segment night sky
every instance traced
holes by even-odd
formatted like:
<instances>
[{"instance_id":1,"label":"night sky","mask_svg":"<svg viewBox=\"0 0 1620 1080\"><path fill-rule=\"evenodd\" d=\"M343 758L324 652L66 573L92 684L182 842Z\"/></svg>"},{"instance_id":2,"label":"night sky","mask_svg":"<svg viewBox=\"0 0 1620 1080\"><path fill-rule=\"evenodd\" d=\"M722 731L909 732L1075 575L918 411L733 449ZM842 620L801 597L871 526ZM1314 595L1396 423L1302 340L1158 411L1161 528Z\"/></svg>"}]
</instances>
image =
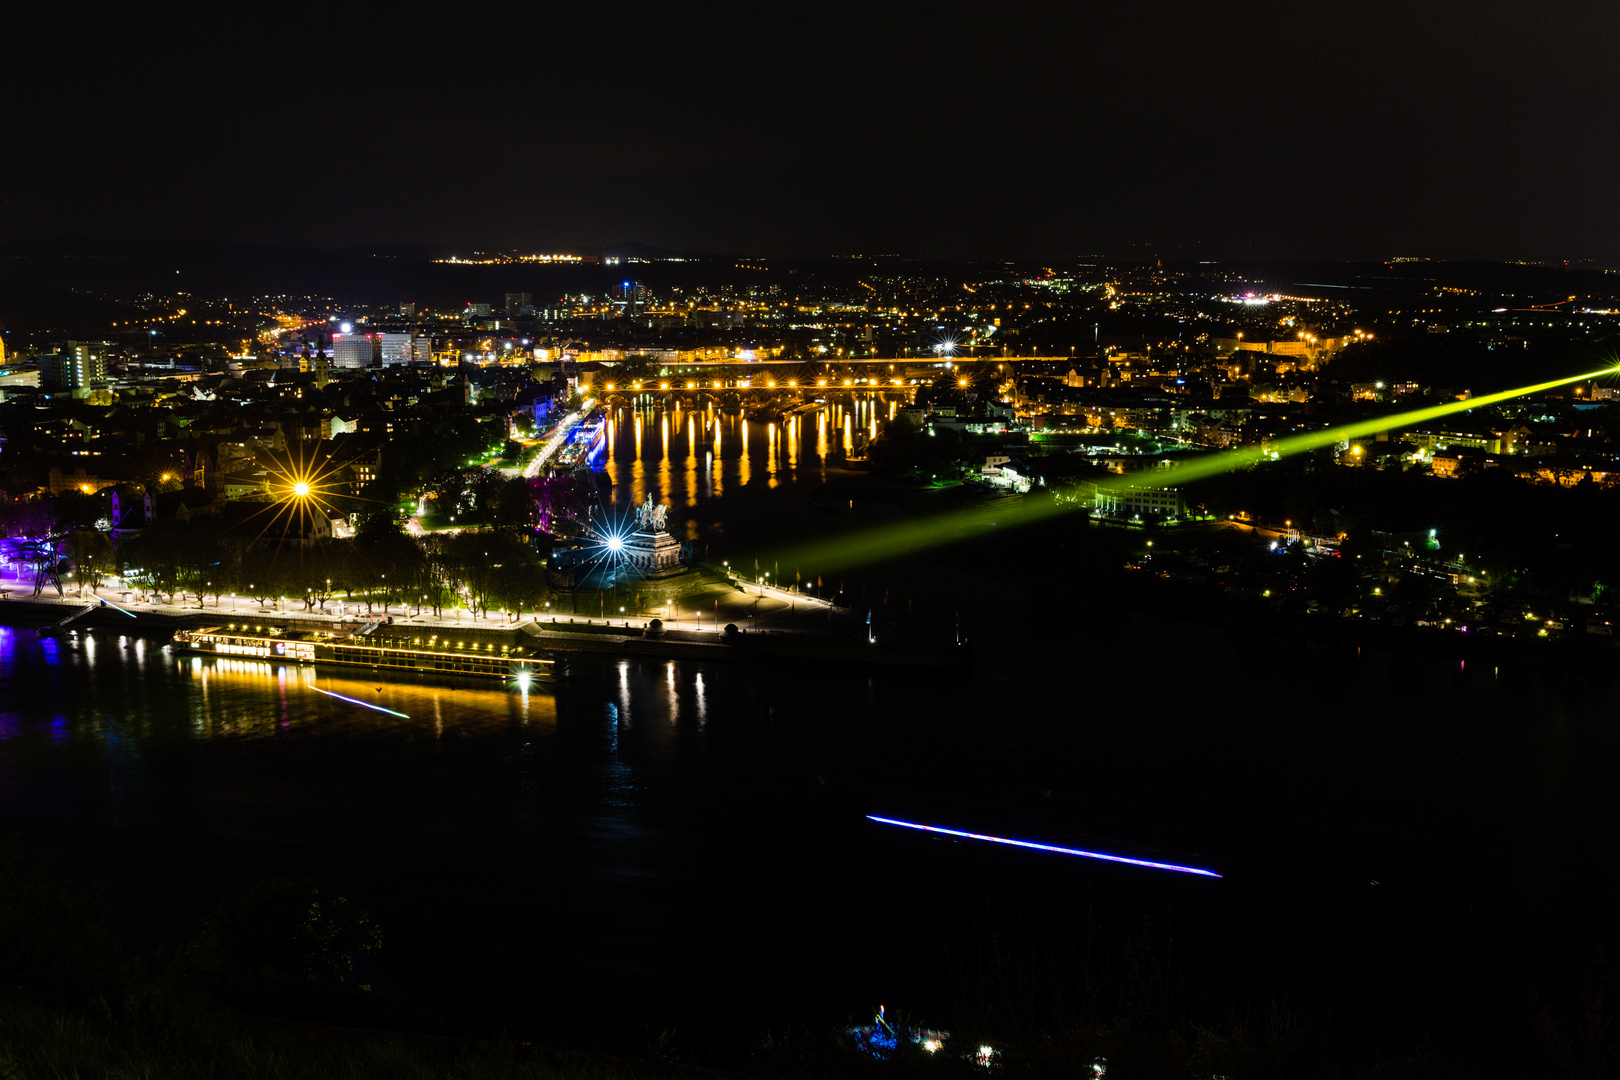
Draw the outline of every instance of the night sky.
<instances>
[{"instance_id":1,"label":"night sky","mask_svg":"<svg viewBox=\"0 0 1620 1080\"><path fill-rule=\"evenodd\" d=\"M1599 3L1412 3L823 4L528 4L521 13L458 4L281 8L250 24L226 4L162 14L143 4L109 16L45 5L8 25L0 242L59 238L580 250L632 240L674 250L785 256L868 252L977 257L1113 256L1323 258L1433 257L1620 261L1616 202L1620 5Z\"/></svg>"}]
</instances>

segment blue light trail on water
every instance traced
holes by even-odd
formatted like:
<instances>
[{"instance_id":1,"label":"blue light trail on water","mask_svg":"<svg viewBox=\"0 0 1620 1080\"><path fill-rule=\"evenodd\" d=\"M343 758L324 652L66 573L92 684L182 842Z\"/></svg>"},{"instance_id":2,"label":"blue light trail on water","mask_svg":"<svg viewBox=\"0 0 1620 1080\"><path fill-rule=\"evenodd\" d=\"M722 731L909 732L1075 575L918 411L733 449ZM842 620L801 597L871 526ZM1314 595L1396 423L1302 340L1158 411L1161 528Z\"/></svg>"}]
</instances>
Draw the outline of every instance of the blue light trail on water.
<instances>
[{"instance_id":1,"label":"blue light trail on water","mask_svg":"<svg viewBox=\"0 0 1620 1080\"><path fill-rule=\"evenodd\" d=\"M1043 851L1144 867L1218 878L1223 876L1210 870L1152 861L1014 839L1004 838L885 818L868 814L867 819L875 822L956 837L989 842Z\"/></svg>"},{"instance_id":2,"label":"blue light trail on water","mask_svg":"<svg viewBox=\"0 0 1620 1080\"><path fill-rule=\"evenodd\" d=\"M310 685L308 688L322 694L364 707L403 718L407 719L411 718L407 714L332 692Z\"/></svg>"}]
</instances>

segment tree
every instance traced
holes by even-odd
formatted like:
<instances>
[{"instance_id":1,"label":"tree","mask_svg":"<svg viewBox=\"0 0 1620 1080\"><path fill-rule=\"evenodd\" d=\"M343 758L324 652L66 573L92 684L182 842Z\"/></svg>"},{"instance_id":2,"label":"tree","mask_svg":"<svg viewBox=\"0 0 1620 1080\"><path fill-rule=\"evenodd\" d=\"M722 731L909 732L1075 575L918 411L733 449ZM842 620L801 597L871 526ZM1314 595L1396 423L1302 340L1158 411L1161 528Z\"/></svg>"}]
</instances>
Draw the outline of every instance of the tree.
<instances>
[{"instance_id":1,"label":"tree","mask_svg":"<svg viewBox=\"0 0 1620 1080\"><path fill-rule=\"evenodd\" d=\"M60 525L73 528L93 529L98 521L108 513L106 500L96 496L78 491L64 491L54 499L56 519Z\"/></svg>"},{"instance_id":2,"label":"tree","mask_svg":"<svg viewBox=\"0 0 1620 1080\"><path fill-rule=\"evenodd\" d=\"M54 504L51 500L0 501L0 537L11 537L37 539L49 536L57 526L57 520Z\"/></svg>"},{"instance_id":3,"label":"tree","mask_svg":"<svg viewBox=\"0 0 1620 1080\"><path fill-rule=\"evenodd\" d=\"M181 567L176 536L178 531L172 522L163 522L149 527L125 542L123 551L125 576L140 583L151 591L172 596L180 586Z\"/></svg>"},{"instance_id":4,"label":"tree","mask_svg":"<svg viewBox=\"0 0 1620 1080\"><path fill-rule=\"evenodd\" d=\"M84 529L74 530L68 539L67 552L73 563L81 597L86 586L93 592L100 587L105 579L118 571L118 556L106 533Z\"/></svg>"},{"instance_id":5,"label":"tree","mask_svg":"<svg viewBox=\"0 0 1620 1080\"><path fill-rule=\"evenodd\" d=\"M298 553L298 560L295 565L289 556L286 561L290 572L296 567L293 585L288 594L303 601L306 610L313 610L318 606L324 609L325 602L337 591L343 588L347 575L339 542L329 542L308 547Z\"/></svg>"},{"instance_id":6,"label":"tree","mask_svg":"<svg viewBox=\"0 0 1620 1080\"><path fill-rule=\"evenodd\" d=\"M416 564L408 584L407 601L415 600L419 606L431 607L435 616L439 616L446 603L452 600L459 584L452 561L447 537L432 534L422 538L420 543L421 561Z\"/></svg>"},{"instance_id":7,"label":"tree","mask_svg":"<svg viewBox=\"0 0 1620 1080\"><path fill-rule=\"evenodd\" d=\"M382 592L383 608L385 614L392 602L404 602L411 598L409 590L412 581L418 576L424 560L421 549L413 540L396 528L390 532L375 532L357 537L355 544L355 557L368 563L377 576L377 588Z\"/></svg>"},{"instance_id":8,"label":"tree","mask_svg":"<svg viewBox=\"0 0 1620 1080\"><path fill-rule=\"evenodd\" d=\"M496 600L509 612L511 620L516 621L524 610L537 611L550 595L543 569L536 558L526 563L504 564L497 569L494 587Z\"/></svg>"},{"instance_id":9,"label":"tree","mask_svg":"<svg viewBox=\"0 0 1620 1080\"><path fill-rule=\"evenodd\" d=\"M298 1012L318 1011L368 988L354 982L354 958L381 947L381 932L368 915L341 897L324 898L312 882L281 879L260 884L245 896L222 905L206 920L199 936L182 948L176 957L175 971L186 983L236 1007L254 1010Z\"/></svg>"},{"instance_id":10,"label":"tree","mask_svg":"<svg viewBox=\"0 0 1620 1080\"><path fill-rule=\"evenodd\" d=\"M504 527L533 529L536 517L536 501L529 481L521 479L512 479L503 484L494 498L491 519L493 524Z\"/></svg>"},{"instance_id":11,"label":"tree","mask_svg":"<svg viewBox=\"0 0 1620 1080\"><path fill-rule=\"evenodd\" d=\"M104 898L96 892L74 888L18 858L9 844L0 848L0 924L7 928L0 936L0 982L9 992L20 991L48 994L59 1000L85 1000L109 988L117 969L117 942L108 927L108 909Z\"/></svg>"},{"instance_id":12,"label":"tree","mask_svg":"<svg viewBox=\"0 0 1620 1080\"><path fill-rule=\"evenodd\" d=\"M1360 592L1360 576L1356 569L1353 557L1332 556L1318 560L1305 574L1306 585L1312 598L1319 602L1321 610L1337 614L1354 603Z\"/></svg>"},{"instance_id":13,"label":"tree","mask_svg":"<svg viewBox=\"0 0 1620 1080\"><path fill-rule=\"evenodd\" d=\"M246 594L258 600L262 606L269 606L275 598L289 595L294 576L288 572L289 565L296 571L296 554L287 552L273 544L260 544L245 550L238 574L241 587Z\"/></svg>"},{"instance_id":14,"label":"tree","mask_svg":"<svg viewBox=\"0 0 1620 1080\"><path fill-rule=\"evenodd\" d=\"M172 545L175 564L175 587L184 593L196 596L200 607L207 593L217 594L224 587L225 569L222 565L224 552L217 536L200 525L176 526L162 530L168 543Z\"/></svg>"}]
</instances>

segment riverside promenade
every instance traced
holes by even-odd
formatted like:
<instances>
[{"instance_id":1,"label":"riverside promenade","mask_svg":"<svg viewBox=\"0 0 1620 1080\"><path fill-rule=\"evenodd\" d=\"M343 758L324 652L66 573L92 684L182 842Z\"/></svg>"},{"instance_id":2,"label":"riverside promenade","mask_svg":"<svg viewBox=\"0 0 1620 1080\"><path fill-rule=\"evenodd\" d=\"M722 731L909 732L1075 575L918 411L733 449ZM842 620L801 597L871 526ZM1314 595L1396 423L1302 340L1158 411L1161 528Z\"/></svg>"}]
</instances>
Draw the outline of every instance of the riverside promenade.
<instances>
[{"instance_id":1,"label":"riverside promenade","mask_svg":"<svg viewBox=\"0 0 1620 1080\"><path fill-rule=\"evenodd\" d=\"M545 652L693 660L774 660L930 667L961 663L962 651L873 634L853 614L785 589L726 581L655 612L602 614L606 605L594 594L599 612L555 610L475 617L464 611L442 616L393 610L385 616L380 605L345 604L341 613L261 605L257 599L226 595L197 604L128 603L118 595L77 594L71 587L66 597L18 595L17 590L0 590L0 623L45 628L62 624L62 631L95 631L166 635L178 630L240 623L345 636L386 617L395 628L409 627L437 634L509 635Z\"/></svg>"}]
</instances>

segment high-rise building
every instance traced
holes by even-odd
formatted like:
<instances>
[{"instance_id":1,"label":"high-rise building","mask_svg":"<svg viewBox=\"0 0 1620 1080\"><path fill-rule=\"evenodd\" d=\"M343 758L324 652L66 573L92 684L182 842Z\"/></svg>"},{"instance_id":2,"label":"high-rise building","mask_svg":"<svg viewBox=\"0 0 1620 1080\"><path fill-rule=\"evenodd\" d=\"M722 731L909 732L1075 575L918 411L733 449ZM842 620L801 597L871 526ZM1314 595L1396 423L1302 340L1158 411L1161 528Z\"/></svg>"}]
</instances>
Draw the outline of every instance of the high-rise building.
<instances>
[{"instance_id":1,"label":"high-rise building","mask_svg":"<svg viewBox=\"0 0 1620 1080\"><path fill-rule=\"evenodd\" d=\"M516 293L506 293L504 298L505 302L504 309L508 316L515 316L523 313L525 308L533 309L532 294L525 292Z\"/></svg>"},{"instance_id":2,"label":"high-rise building","mask_svg":"<svg viewBox=\"0 0 1620 1080\"><path fill-rule=\"evenodd\" d=\"M333 334L332 366L338 368L366 368L376 366L381 360L381 335L359 334Z\"/></svg>"},{"instance_id":3,"label":"high-rise building","mask_svg":"<svg viewBox=\"0 0 1620 1080\"><path fill-rule=\"evenodd\" d=\"M401 302L399 312L402 316L409 318L415 316L417 309L417 304L410 302Z\"/></svg>"},{"instance_id":4,"label":"high-rise building","mask_svg":"<svg viewBox=\"0 0 1620 1080\"><path fill-rule=\"evenodd\" d=\"M61 351L69 353L77 360L82 362L97 358L105 367L105 343L99 342L88 342L68 341L63 343Z\"/></svg>"},{"instance_id":5,"label":"high-rise building","mask_svg":"<svg viewBox=\"0 0 1620 1080\"><path fill-rule=\"evenodd\" d=\"M618 289L618 298L623 304L623 309L625 314L632 317L638 316L644 313L650 299L649 290L641 281L624 281Z\"/></svg>"},{"instance_id":6,"label":"high-rise building","mask_svg":"<svg viewBox=\"0 0 1620 1080\"><path fill-rule=\"evenodd\" d=\"M54 392L71 391L77 393L105 387L107 383L107 369L105 353L100 345L89 343L65 342L57 353L41 355L38 359L41 389Z\"/></svg>"},{"instance_id":7,"label":"high-rise building","mask_svg":"<svg viewBox=\"0 0 1620 1080\"><path fill-rule=\"evenodd\" d=\"M415 336L410 333L383 333L378 335L380 361L383 366L410 363L415 357Z\"/></svg>"}]
</instances>

